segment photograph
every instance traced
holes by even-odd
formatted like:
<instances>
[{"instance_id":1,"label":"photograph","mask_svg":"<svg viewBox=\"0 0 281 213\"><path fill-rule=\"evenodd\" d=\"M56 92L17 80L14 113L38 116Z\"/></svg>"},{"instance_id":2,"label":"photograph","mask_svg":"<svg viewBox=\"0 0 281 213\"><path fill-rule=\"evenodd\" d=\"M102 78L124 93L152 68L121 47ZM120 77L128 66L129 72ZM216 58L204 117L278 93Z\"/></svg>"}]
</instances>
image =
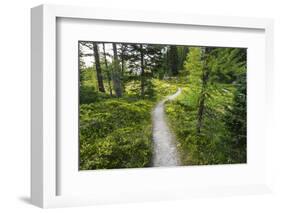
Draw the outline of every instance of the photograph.
<instances>
[{"instance_id":1,"label":"photograph","mask_svg":"<svg viewBox=\"0 0 281 213\"><path fill-rule=\"evenodd\" d=\"M79 124L79 170L121 169L136 168L165 167L211 165L234 164L247 164L247 48L230 47L199 46L172 44L126 43L98 41L78 41L77 55L79 76Z\"/></svg>"}]
</instances>

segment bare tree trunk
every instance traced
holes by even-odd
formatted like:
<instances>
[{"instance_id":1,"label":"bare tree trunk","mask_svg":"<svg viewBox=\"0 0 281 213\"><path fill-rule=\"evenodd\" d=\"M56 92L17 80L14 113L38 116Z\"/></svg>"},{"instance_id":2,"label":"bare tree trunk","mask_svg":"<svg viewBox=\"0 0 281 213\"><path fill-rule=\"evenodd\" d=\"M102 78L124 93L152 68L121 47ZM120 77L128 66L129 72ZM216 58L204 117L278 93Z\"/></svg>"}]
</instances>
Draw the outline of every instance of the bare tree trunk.
<instances>
[{"instance_id":1,"label":"bare tree trunk","mask_svg":"<svg viewBox=\"0 0 281 213\"><path fill-rule=\"evenodd\" d=\"M124 59L122 54L121 56L121 71L122 77L124 74Z\"/></svg>"},{"instance_id":2,"label":"bare tree trunk","mask_svg":"<svg viewBox=\"0 0 281 213\"><path fill-rule=\"evenodd\" d=\"M120 69L118 57L117 52L116 44L114 42L113 45L113 51L114 55L113 64L113 71L112 75L113 85L114 90L117 97L121 97L122 95L122 87L120 77Z\"/></svg>"},{"instance_id":3,"label":"bare tree trunk","mask_svg":"<svg viewBox=\"0 0 281 213\"><path fill-rule=\"evenodd\" d=\"M199 104L197 116L198 117L197 124L197 133L200 134L201 132L202 125L203 121L203 119L205 108L205 94L204 94L205 92L203 88L203 86L201 92L199 99Z\"/></svg>"},{"instance_id":4,"label":"bare tree trunk","mask_svg":"<svg viewBox=\"0 0 281 213\"><path fill-rule=\"evenodd\" d=\"M201 90L199 98L199 103L197 117L197 133L200 134L202 128L204 116L205 110L205 104L207 92L207 86L210 72L207 66L207 55L211 50L210 48L206 48L204 49L203 50L203 64L204 62L202 77L202 83Z\"/></svg>"},{"instance_id":5,"label":"bare tree trunk","mask_svg":"<svg viewBox=\"0 0 281 213\"><path fill-rule=\"evenodd\" d=\"M121 83L123 90L125 90L125 86L123 81L124 79L124 63L125 65L124 58L124 54L126 46L125 47L122 43L121 46L121 56L120 54L121 62Z\"/></svg>"},{"instance_id":6,"label":"bare tree trunk","mask_svg":"<svg viewBox=\"0 0 281 213\"><path fill-rule=\"evenodd\" d=\"M124 55L125 47L122 43L121 46L121 56L120 54L121 62L121 74L123 78L124 70Z\"/></svg>"},{"instance_id":7,"label":"bare tree trunk","mask_svg":"<svg viewBox=\"0 0 281 213\"><path fill-rule=\"evenodd\" d=\"M82 82L81 75L83 65L82 56L81 45L79 41L78 48L79 62L79 86L82 86Z\"/></svg>"},{"instance_id":8,"label":"bare tree trunk","mask_svg":"<svg viewBox=\"0 0 281 213\"><path fill-rule=\"evenodd\" d=\"M170 68L172 76L177 76L178 74L178 56L177 47L175 45L171 45L170 48L169 56Z\"/></svg>"},{"instance_id":9,"label":"bare tree trunk","mask_svg":"<svg viewBox=\"0 0 281 213\"><path fill-rule=\"evenodd\" d=\"M99 53L98 46L95 42L91 43L93 44L93 48L95 61L96 69L98 84L98 88L100 92L105 92L105 89L103 83L102 73L100 64Z\"/></svg>"},{"instance_id":10,"label":"bare tree trunk","mask_svg":"<svg viewBox=\"0 0 281 213\"><path fill-rule=\"evenodd\" d=\"M110 95L111 97L112 95L112 91L111 82L111 78L110 69L109 71L106 55L105 49L105 45L103 42L103 49L104 61L106 69L107 74L108 84Z\"/></svg>"},{"instance_id":11,"label":"bare tree trunk","mask_svg":"<svg viewBox=\"0 0 281 213\"><path fill-rule=\"evenodd\" d=\"M144 97L145 80L145 75L144 77L145 73L144 68L144 59L143 46L144 45L140 44L140 54L141 58L140 56L141 64L141 72L140 76L141 80L141 96Z\"/></svg>"}]
</instances>

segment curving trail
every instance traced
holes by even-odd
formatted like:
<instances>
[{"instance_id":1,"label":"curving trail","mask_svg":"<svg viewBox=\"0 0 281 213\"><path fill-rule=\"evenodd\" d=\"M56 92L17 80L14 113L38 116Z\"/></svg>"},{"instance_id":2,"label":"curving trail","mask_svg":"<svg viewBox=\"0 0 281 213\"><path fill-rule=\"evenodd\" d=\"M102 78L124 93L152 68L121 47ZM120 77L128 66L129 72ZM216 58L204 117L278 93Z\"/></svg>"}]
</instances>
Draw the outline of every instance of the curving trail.
<instances>
[{"instance_id":1,"label":"curving trail","mask_svg":"<svg viewBox=\"0 0 281 213\"><path fill-rule=\"evenodd\" d=\"M169 96L165 99L159 102L156 106L152 113L153 125L153 133L154 149L153 166L157 167L164 166L176 166L180 165L180 160L177 151L175 138L166 121L165 115L164 106L165 101L174 99L182 92L181 88L179 88L175 94Z\"/></svg>"}]
</instances>

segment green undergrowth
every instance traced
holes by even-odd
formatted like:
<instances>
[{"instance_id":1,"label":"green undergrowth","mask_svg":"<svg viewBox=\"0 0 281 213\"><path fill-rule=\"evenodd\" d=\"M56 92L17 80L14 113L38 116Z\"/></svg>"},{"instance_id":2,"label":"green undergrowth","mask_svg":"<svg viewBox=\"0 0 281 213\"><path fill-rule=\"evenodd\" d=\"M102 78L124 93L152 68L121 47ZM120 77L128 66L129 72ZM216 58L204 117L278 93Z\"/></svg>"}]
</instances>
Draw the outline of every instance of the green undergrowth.
<instances>
[{"instance_id":1,"label":"green undergrowth","mask_svg":"<svg viewBox=\"0 0 281 213\"><path fill-rule=\"evenodd\" d=\"M80 148L80 170L124 168L138 168L147 167L151 165L152 154L153 150L152 139L152 129L151 112L157 101L174 92L177 90L177 86L173 81L154 80L151 81L151 90L146 91L146 98L137 97L136 93L138 90L136 82L131 82L126 85L126 94L121 98L115 98L95 92L94 89L85 87L81 88L83 99L80 98L80 130L79 134Z\"/></svg>"},{"instance_id":2,"label":"green undergrowth","mask_svg":"<svg viewBox=\"0 0 281 213\"><path fill-rule=\"evenodd\" d=\"M227 109L232 105L234 88L232 86L220 85L215 88L212 88L208 98L207 98L205 103L206 107L204 115L203 125L199 134L197 130L198 100L198 94L190 89L184 89L179 97L175 100L166 102L165 109L169 123L175 133L178 143L177 145L180 153L181 159L183 165L203 165L237 163L245 163L245 154L240 152L246 149L235 149L230 142L230 133L225 124ZM236 156L232 154L236 152Z\"/></svg>"},{"instance_id":3,"label":"green undergrowth","mask_svg":"<svg viewBox=\"0 0 281 213\"><path fill-rule=\"evenodd\" d=\"M151 141L151 132L150 111L153 104L149 101L142 100L130 102L124 99L108 99L97 103L87 104L82 104L80 107L80 169L99 169L122 168L145 167L149 165L152 152Z\"/></svg>"}]
</instances>

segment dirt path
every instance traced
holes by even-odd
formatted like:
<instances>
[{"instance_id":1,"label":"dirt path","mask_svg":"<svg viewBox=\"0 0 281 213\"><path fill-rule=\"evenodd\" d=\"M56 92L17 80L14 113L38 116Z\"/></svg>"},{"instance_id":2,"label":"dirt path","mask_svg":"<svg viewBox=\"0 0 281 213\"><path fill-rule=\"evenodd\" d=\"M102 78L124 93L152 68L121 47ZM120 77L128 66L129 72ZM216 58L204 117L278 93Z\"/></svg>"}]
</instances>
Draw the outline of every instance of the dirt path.
<instances>
[{"instance_id":1,"label":"dirt path","mask_svg":"<svg viewBox=\"0 0 281 213\"><path fill-rule=\"evenodd\" d=\"M166 121L165 115L164 106L165 101L174 99L182 92L181 88L179 88L177 92L174 94L169 96L165 99L161 101L158 103L153 111L152 115L153 123L153 131L154 151L153 166L157 167L164 166L176 166L180 165L180 160L177 151L175 138L168 125Z\"/></svg>"}]
</instances>

